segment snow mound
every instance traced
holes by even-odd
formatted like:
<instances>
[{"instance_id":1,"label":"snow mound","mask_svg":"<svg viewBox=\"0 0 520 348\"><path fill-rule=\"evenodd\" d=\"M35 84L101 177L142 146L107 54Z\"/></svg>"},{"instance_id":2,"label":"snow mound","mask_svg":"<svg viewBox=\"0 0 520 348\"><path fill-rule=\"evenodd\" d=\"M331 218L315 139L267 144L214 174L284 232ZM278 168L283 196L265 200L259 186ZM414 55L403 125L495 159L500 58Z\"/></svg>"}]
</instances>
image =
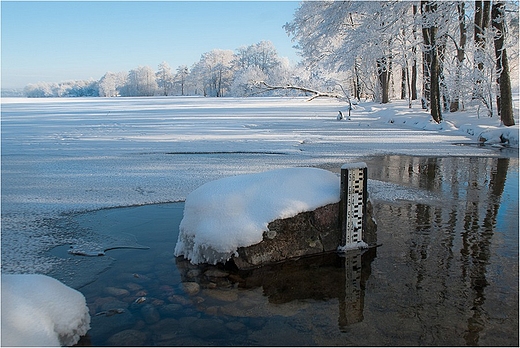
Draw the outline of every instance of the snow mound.
<instances>
[{"instance_id":1,"label":"snow mound","mask_svg":"<svg viewBox=\"0 0 520 348\"><path fill-rule=\"evenodd\" d=\"M229 260L239 247L246 247L260 242L269 222L282 218L289 218L305 211L310 211L328 204L339 202L340 181L337 175L326 170L315 168L287 168L258 173L229 177L206 183L190 193L186 199L183 218L180 224L178 240L175 249L175 256L183 256L195 264L202 263L214 264Z\"/></svg>"},{"instance_id":2,"label":"snow mound","mask_svg":"<svg viewBox=\"0 0 520 348\"><path fill-rule=\"evenodd\" d=\"M2 303L1 322L2 346L57 346L61 345L70 346L78 342L79 338L90 329L90 317L84 296L79 292L48 276L32 274L18 274L16 275L2 275L1 297Z\"/></svg>"},{"instance_id":3,"label":"snow mound","mask_svg":"<svg viewBox=\"0 0 520 348\"><path fill-rule=\"evenodd\" d=\"M519 146L519 125L514 126L506 127L504 126L486 129L479 134L479 140L484 142L486 144L507 144L511 146Z\"/></svg>"}]
</instances>

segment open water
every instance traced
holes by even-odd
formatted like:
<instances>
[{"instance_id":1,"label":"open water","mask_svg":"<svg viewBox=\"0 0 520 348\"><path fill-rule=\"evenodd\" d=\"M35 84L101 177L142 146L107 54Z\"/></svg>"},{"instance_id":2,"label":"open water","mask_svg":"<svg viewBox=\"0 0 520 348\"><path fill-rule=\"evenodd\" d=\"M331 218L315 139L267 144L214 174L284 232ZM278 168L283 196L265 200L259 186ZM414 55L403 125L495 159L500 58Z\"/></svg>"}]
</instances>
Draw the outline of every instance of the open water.
<instances>
[{"instance_id":1,"label":"open water","mask_svg":"<svg viewBox=\"0 0 520 348\"><path fill-rule=\"evenodd\" d=\"M143 249L106 249L105 256L89 257L68 254L69 245L56 248L51 252L84 268L96 269L104 262L105 268L78 288L85 295L92 318L91 329L78 345L149 346L289 346L414 346L423 345L446 346L518 346L519 275L518 268L519 225L518 206L518 158L453 157L439 158L400 156L384 156L364 159L367 164L380 246L365 252L353 252L343 256L331 254L297 260L245 272L219 267L197 267L173 254L183 210L183 202L101 210L68 216L59 223L62 228L78 228L111 241L103 249L111 247L138 247ZM340 164L331 164L327 169L339 171ZM61 274L62 279L79 275Z\"/></svg>"}]
</instances>

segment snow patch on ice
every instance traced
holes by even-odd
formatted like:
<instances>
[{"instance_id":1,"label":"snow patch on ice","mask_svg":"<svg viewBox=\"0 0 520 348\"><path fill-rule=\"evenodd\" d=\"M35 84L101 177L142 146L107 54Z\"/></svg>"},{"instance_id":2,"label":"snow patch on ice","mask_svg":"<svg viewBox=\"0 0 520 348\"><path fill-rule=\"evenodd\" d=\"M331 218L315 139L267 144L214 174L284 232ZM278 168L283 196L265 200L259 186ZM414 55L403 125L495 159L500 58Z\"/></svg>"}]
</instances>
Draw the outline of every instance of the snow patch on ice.
<instances>
[{"instance_id":1,"label":"snow patch on ice","mask_svg":"<svg viewBox=\"0 0 520 348\"><path fill-rule=\"evenodd\" d=\"M239 247L246 247L260 242L269 222L282 218L288 218L305 211L310 211L325 205L338 202L340 184L338 176L326 170L315 168L287 168L258 173L229 177L206 183L191 193L186 199L183 219L180 224L179 236L175 250L176 257L182 255L195 264L224 262L230 259Z\"/></svg>"},{"instance_id":2,"label":"snow patch on ice","mask_svg":"<svg viewBox=\"0 0 520 348\"><path fill-rule=\"evenodd\" d=\"M1 316L2 346L56 346L63 345L70 346L76 344L79 340L80 336L85 335L90 328L90 317L84 296L79 292L48 276L34 274L2 275L2 309Z\"/></svg>"}]
</instances>

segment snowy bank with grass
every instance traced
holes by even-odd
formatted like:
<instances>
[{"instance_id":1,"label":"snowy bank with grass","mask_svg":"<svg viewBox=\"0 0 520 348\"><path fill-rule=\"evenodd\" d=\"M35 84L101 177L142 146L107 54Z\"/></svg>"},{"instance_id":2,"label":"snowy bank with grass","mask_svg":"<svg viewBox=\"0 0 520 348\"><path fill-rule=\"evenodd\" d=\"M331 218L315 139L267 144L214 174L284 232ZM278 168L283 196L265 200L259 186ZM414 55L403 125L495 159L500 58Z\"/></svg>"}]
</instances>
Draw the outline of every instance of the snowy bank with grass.
<instances>
[{"instance_id":1,"label":"snowy bank with grass","mask_svg":"<svg viewBox=\"0 0 520 348\"><path fill-rule=\"evenodd\" d=\"M1 278L2 283L1 294L2 305L1 314L1 346L70 346L76 344L81 336L85 335L90 328L90 317L84 296L79 292L48 276L32 274L7 275L3 274Z\"/></svg>"},{"instance_id":2,"label":"snowy bank with grass","mask_svg":"<svg viewBox=\"0 0 520 348\"><path fill-rule=\"evenodd\" d=\"M263 232L268 230L268 223L277 219L289 218L306 211L311 211L325 205L338 202L340 198L340 180L336 174L323 169L302 167L281 169L252 174L233 176L206 183L187 196L183 218L180 224L179 235L175 250L175 256L183 256L195 264L224 262L230 259L239 247L245 247L262 242Z\"/></svg>"}]
</instances>

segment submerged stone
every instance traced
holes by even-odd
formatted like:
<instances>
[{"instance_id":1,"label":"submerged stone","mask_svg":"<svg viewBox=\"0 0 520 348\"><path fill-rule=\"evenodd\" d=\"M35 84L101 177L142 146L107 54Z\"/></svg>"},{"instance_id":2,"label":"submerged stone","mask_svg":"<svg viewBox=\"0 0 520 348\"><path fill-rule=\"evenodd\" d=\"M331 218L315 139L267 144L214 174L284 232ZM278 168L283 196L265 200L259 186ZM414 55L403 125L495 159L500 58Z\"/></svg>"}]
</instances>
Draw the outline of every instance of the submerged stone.
<instances>
[{"instance_id":1,"label":"submerged stone","mask_svg":"<svg viewBox=\"0 0 520 348\"><path fill-rule=\"evenodd\" d=\"M197 294L200 290L200 286L198 283L194 282L184 282L180 284L184 292L191 296Z\"/></svg>"},{"instance_id":2,"label":"submerged stone","mask_svg":"<svg viewBox=\"0 0 520 348\"><path fill-rule=\"evenodd\" d=\"M225 339L229 337L229 333L227 328L221 321L212 319L202 319L202 318L194 321L190 326L190 331L196 336L200 338L207 339L212 338Z\"/></svg>"},{"instance_id":3,"label":"submerged stone","mask_svg":"<svg viewBox=\"0 0 520 348\"><path fill-rule=\"evenodd\" d=\"M117 333L111 336L108 340L108 344L115 346L141 346L145 344L146 338L146 334L142 332L137 330L133 330L129 329L130 330L125 330Z\"/></svg>"},{"instance_id":4,"label":"submerged stone","mask_svg":"<svg viewBox=\"0 0 520 348\"><path fill-rule=\"evenodd\" d=\"M158 311L154 306L150 305L144 305L141 309L141 314L144 320L147 324L153 324L159 321L160 319L160 315Z\"/></svg>"},{"instance_id":5,"label":"submerged stone","mask_svg":"<svg viewBox=\"0 0 520 348\"><path fill-rule=\"evenodd\" d=\"M129 291L125 289L114 287L108 287L104 290L109 294L115 296L120 296L129 295Z\"/></svg>"}]
</instances>

